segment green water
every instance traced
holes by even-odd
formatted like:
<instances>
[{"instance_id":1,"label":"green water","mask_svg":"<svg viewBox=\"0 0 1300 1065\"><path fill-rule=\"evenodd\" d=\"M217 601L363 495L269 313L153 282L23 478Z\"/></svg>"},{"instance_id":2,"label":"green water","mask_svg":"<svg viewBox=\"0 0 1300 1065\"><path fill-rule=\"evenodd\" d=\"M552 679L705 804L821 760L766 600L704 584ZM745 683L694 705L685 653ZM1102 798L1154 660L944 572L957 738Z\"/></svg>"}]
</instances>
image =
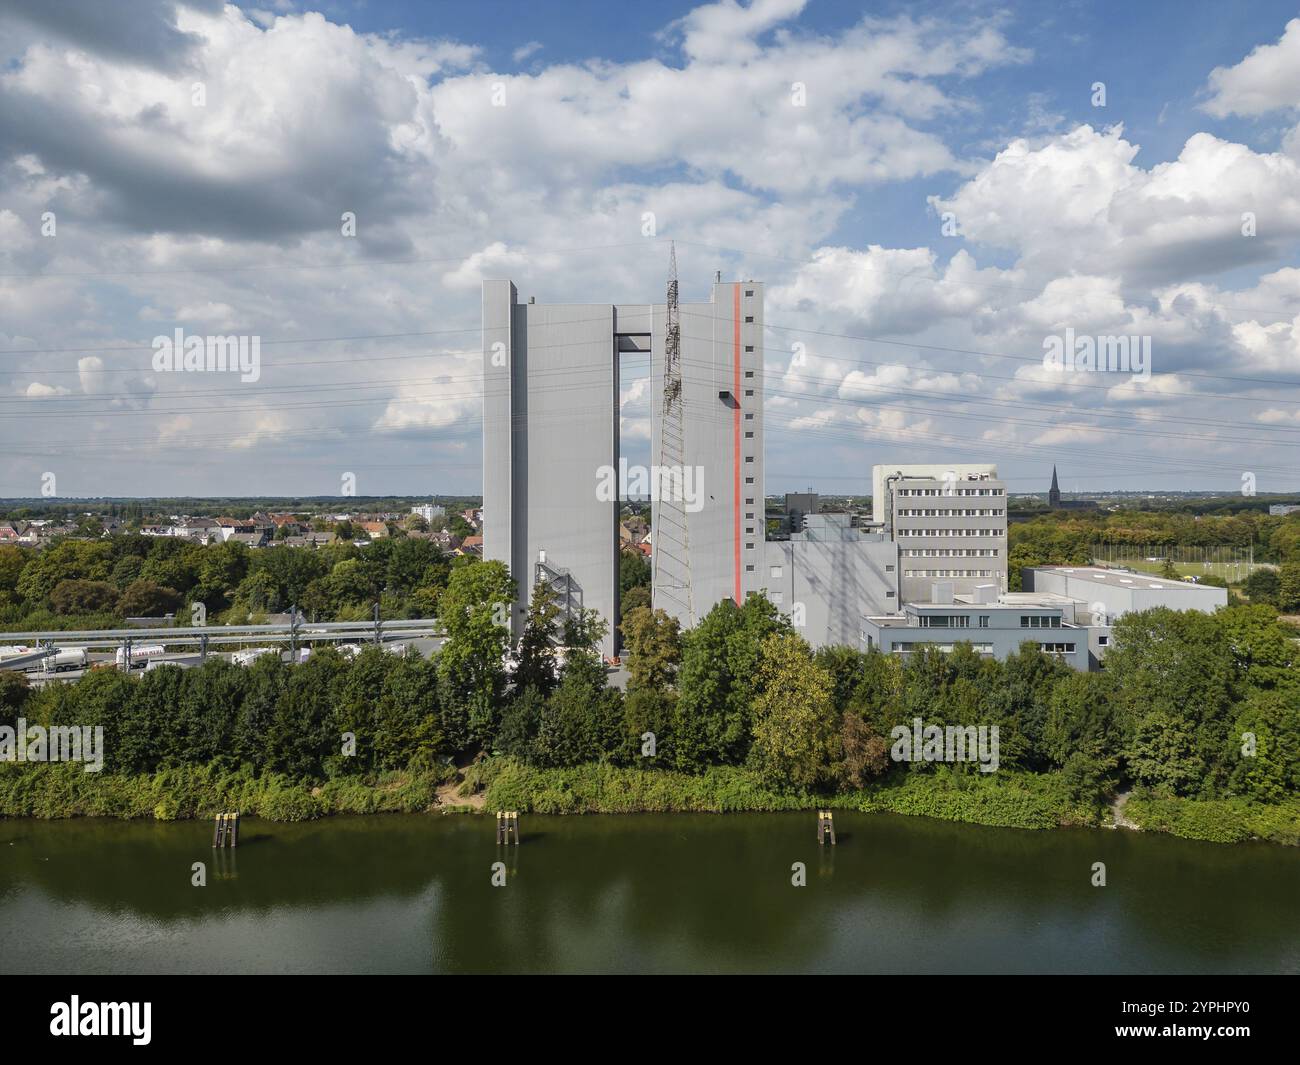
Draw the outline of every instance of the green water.
<instances>
[{"instance_id":1,"label":"green water","mask_svg":"<svg viewBox=\"0 0 1300 1065\"><path fill-rule=\"evenodd\" d=\"M1220 846L1104 829L1020 832L884 815L837 813L838 847L817 847L814 814L523 818L523 845L497 852L494 821L483 817L395 816L336 818L297 826L246 819L237 852L213 852L207 824L0 821L0 973L303 972L429 973L509 971L1090 972L1300 972L1300 850L1271 845ZM207 863L207 887L190 885L195 861ZM492 863L506 862L507 886L492 887ZM807 887L790 885L795 861L806 863ZM1092 886L1094 862L1105 862L1107 886Z\"/></svg>"}]
</instances>

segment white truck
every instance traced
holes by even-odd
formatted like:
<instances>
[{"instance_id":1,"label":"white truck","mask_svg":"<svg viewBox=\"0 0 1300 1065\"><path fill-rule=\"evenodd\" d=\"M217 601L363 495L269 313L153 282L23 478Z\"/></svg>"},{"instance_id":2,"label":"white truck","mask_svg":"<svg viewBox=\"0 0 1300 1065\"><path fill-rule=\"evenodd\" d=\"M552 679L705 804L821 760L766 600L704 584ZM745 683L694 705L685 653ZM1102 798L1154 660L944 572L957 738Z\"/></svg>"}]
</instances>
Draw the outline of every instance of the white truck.
<instances>
[{"instance_id":1,"label":"white truck","mask_svg":"<svg viewBox=\"0 0 1300 1065\"><path fill-rule=\"evenodd\" d=\"M86 669L89 664L89 656L85 648L56 648L54 654L44 659L38 668L47 673L54 673L73 670Z\"/></svg>"},{"instance_id":2,"label":"white truck","mask_svg":"<svg viewBox=\"0 0 1300 1065\"><path fill-rule=\"evenodd\" d=\"M15 671L27 672L40 668L41 659L31 658L39 652L38 648L25 645L6 645L0 647L0 669L11 669Z\"/></svg>"},{"instance_id":3,"label":"white truck","mask_svg":"<svg viewBox=\"0 0 1300 1065\"><path fill-rule=\"evenodd\" d=\"M130 669L145 668L149 661L164 655L166 651L164 645L141 645L132 647L130 654ZM119 647L115 656L115 663L119 668L123 665L125 660L124 649Z\"/></svg>"}]
</instances>

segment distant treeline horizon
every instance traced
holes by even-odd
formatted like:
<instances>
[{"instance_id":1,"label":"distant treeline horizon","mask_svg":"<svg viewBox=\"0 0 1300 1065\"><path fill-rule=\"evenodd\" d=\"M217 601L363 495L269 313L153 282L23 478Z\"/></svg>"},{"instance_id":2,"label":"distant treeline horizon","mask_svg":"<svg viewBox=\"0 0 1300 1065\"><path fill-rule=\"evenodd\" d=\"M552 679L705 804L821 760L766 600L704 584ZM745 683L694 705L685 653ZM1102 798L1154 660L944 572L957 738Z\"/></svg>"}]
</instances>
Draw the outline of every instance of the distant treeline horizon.
<instances>
[{"instance_id":1,"label":"distant treeline horizon","mask_svg":"<svg viewBox=\"0 0 1300 1065\"><path fill-rule=\"evenodd\" d=\"M397 502L408 501L420 503L467 500L481 500L481 495L416 495L299 496L217 496L149 497L110 496L94 497L59 497L54 500L42 497L0 497L0 504L23 504L54 507L84 503L115 503L120 504L152 502L160 504L230 502L269 504L274 503L324 503L384 501Z\"/></svg>"},{"instance_id":2,"label":"distant treeline horizon","mask_svg":"<svg viewBox=\"0 0 1300 1065\"><path fill-rule=\"evenodd\" d=\"M245 517L256 511L291 513L319 510L409 510L412 506L441 505L451 512L483 506L482 495L414 494L409 495L305 496L217 496L151 497L111 496L87 497L0 497L0 521L80 517L88 511L130 521L166 514ZM1182 510L1188 513L1231 513L1266 512L1271 503L1300 503L1300 493L1263 493L1253 496L1203 491L1169 491L1117 490L1107 491L1061 493L1066 500L1086 496L1119 499L1136 505L1124 509ZM844 507L871 509L871 498L867 495L819 493L823 510ZM1046 493L1009 493L1009 501L1018 504L1042 503L1046 513ZM627 498L622 504L635 508L644 507L648 501ZM768 493L764 499L780 501L786 493ZM1075 519L1085 518L1085 512L1063 512ZM1095 518L1105 517L1102 510Z\"/></svg>"},{"instance_id":3,"label":"distant treeline horizon","mask_svg":"<svg viewBox=\"0 0 1300 1065\"><path fill-rule=\"evenodd\" d=\"M38 498L0 498L0 515L6 519L16 517L15 512L24 511L23 517L82 515L88 510L128 519L146 514L181 513L197 516L215 516L231 512L235 517L246 516L242 513L260 511L291 513L308 510L406 510L413 506L437 505L456 510L482 506L481 496L427 495L393 496L358 496L343 497L331 496L295 496L129 497L61 497L57 500Z\"/></svg>"}]
</instances>

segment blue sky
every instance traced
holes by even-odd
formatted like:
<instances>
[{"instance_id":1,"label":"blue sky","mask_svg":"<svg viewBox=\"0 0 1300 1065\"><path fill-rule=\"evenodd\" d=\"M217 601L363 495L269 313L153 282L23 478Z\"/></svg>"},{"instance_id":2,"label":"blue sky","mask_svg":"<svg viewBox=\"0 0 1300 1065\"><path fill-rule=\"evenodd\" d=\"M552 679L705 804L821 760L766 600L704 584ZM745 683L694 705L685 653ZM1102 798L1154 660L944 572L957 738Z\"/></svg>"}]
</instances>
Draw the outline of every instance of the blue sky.
<instances>
[{"instance_id":1,"label":"blue sky","mask_svg":"<svg viewBox=\"0 0 1300 1065\"><path fill-rule=\"evenodd\" d=\"M940 124L948 142L973 155L987 149L990 136L1011 137L1032 126L1037 113L1060 116L1061 126L1099 121L1090 99L1094 80L1108 84L1108 109L1102 120L1121 121L1141 146L1144 165L1174 159L1188 137L1199 130L1276 145L1287 127L1231 118L1208 121L1194 110L1209 70L1243 55L1300 12L1294 3L1265 0L1226 15L1223 3L1192 0L1171 2L1033 3L846 3L839 0L811 0L797 21L800 32L833 36L851 27L866 14L884 18L906 15L960 19L978 10L1014 29L1014 42L1034 50L1027 62L986 74L978 88L983 120L973 126L959 120ZM319 10L364 32L451 37L483 43L485 57L495 71L524 72L559 63L579 63L591 59L625 63L655 56L674 66L682 63L664 29L700 5L693 3L616 4L594 0L545 0L536 4L497 0L472 3L367 1L319 6ZM930 222L925 197L943 182L902 182L878 190L848 216L837 238L852 239L869 232L871 241L904 244ZM516 60L515 51L531 46L528 56Z\"/></svg>"},{"instance_id":2,"label":"blue sky","mask_svg":"<svg viewBox=\"0 0 1300 1065\"><path fill-rule=\"evenodd\" d=\"M1237 489L1249 473L1261 491L1300 491L1300 22L1293 4L857 4L808 0L629 5L602 3L221 3L217 0L140 0L127 8L0 2L0 291L0 496L38 495L45 473L56 474L60 495L334 492L349 471L365 494L479 490L478 285L505 275L543 302L660 299L669 238L677 240L686 295L702 296L715 270L768 282L765 376L768 393L767 490L866 491L873 462L995 460L1015 491L1042 489L1055 462L1065 488ZM257 381L158 371L150 360L151 339L179 328L193 335L257 335L264 343ZM1076 335L1150 337L1151 375L1051 371L1040 363L1045 344L1068 328ZM645 383L629 372L623 413L626 450L643 455L647 431Z\"/></svg>"}]
</instances>

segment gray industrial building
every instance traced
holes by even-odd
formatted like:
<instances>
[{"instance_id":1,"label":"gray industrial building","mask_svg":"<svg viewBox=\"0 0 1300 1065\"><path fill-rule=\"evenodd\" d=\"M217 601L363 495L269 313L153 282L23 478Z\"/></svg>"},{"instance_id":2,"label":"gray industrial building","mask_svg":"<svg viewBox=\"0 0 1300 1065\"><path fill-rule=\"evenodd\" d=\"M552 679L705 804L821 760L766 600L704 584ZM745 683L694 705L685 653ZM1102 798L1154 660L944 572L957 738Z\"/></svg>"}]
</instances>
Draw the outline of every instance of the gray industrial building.
<instances>
[{"instance_id":1,"label":"gray industrial building","mask_svg":"<svg viewBox=\"0 0 1300 1065\"><path fill-rule=\"evenodd\" d=\"M1092 623L1108 626L1125 613L1164 607L1175 610L1196 609L1210 614L1227 603L1227 589L1179 580L1173 580L1134 572L1089 566L1042 566L1023 568L1022 585L1027 591L1057 594L1086 605L1097 615Z\"/></svg>"},{"instance_id":2,"label":"gray industrial building","mask_svg":"<svg viewBox=\"0 0 1300 1065\"><path fill-rule=\"evenodd\" d=\"M515 286L509 281L483 282L484 558L503 561L519 584L519 597L512 612L512 632L520 635L538 565L550 555L547 565L570 581L582 606L597 609L612 627L604 651L612 656L617 615L618 563L617 503L602 502L597 495L597 473L603 467L619 469L619 351L645 344L652 327L650 308L592 304L547 306L519 302Z\"/></svg>"},{"instance_id":3,"label":"gray industrial building","mask_svg":"<svg viewBox=\"0 0 1300 1065\"><path fill-rule=\"evenodd\" d=\"M814 492L787 496L788 539L767 539L763 462L762 284L718 281L707 302L621 305L521 303L511 281L488 281L483 284L484 558L504 561L520 586L511 614L512 632L521 634L534 584L543 579L561 590L566 604L597 610L611 625L602 649L611 658L618 650L620 548L618 522L622 499L650 495L652 515L652 602L691 628L719 602L763 591L813 645L852 644L906 654L922 643L945 647L969 639L981 652L1001 658L1027 640L1083 669L1101 659L1115 616L1158 605L1211 611L1226 602L1225 590L1094 568L1038 567L1024 571L1025 593L1007 594L1007 491L992 464L884 465L873 467L873 523L859 528L847 513L820 513ZM627 351L650 354L652 469L630 470L620 454L620 356Z\"/></svg>"},{"instance_id":4,"label":"gray industrial building","mask_svg":"<svg viewBox=\"0 0 1300 1065\"><path fill-rule=\"evenodd\" d=\"M787 533L794 533L803 530L805 516L818 514L819 507L819 494L810 491L802 493L785 493L785 524Z\"/></svg>"},{"instance_id":5,"label":"gray industrial building","mask_svg":"<svg viewBox=\"0 0 1300 1065\"><path fill-rule=\"evenodd\" d=\"M1045 566L1022 568L1022 585L1027 591L1061 596L1075 602L1080 617L1088 619L1092 667L1096 667L1104 656L1115 621L1124 614L1162 607L1174 610L1195 610L1211 613L1227 604L1227 589L1179 580L1173 580L1127 571L1088 566L1073 567Z\"/></svg>"},{"instance_id":6,"label":"gray industrial building","mask_svg":"<svg viewBox=\"0 0 1300 1065\"><path fill-rule=\"evenodd\" d=\"M896 546L880 533L865 533L852 527L847 513L802 513L801 528L787 539L767 542L762 585L768 597L782 612L790 615L801 633L813 645L857 645L862 611L878 603L876 609L893 610L899 602ZM803 506L816 507L816 496L802 496Z\"/></svg>"},{"instance_id":7,"label":"gray industrial building","mask_svg":"<svg viewBox=\"0 0 1300 1065\"><path fill-rule=\"evenodd\" d=\"M679 469L659 469L664 419L657 400L664 390L666 304L613 305L609 304L545 305L521 301L509 280L483 283L484 558L504 561L520 585L511 628L520 634L534 581L540 579L562 581L582 607L598 610L611 625L603 653L615 654L618 622L619 502L628 479L647 472L652 500L654 602L691 626L724 597L739 602L766 583L763 485L762 286L756 282L714 283L709 302L680 305L680 350L684 418ZM619 357L623 351L651 354L651 453L656 464L650 471L628 471L619 454ZM613 470L620 486L611 497L600 489Z\"/></svg>"},{"instance_id":8,"label":"gray industrial building","mask_svg":"<svg viewBox=\"0 0 1300 1065\"><path fill-rule=\"evenodd\" d=\"M692 626L724 598L741 604L749 593L763 589L766 527L764 489L763 286L756 282L714 282L708 303L682 303L680 333L681 375L683 390L682 461L702 485L698 501L683 514L665 498L652 500L653 566L652 603L679 618L684 628ZM655 328L651 341L651 456L661 456L666 422L659 399L664 393L666 320L664 304L655 308ZM689 594L669 587L683 582L689 567Z\"/></svg>"},{"instance_id":9,"label":"gray industrial building","mask_svg":"<svg viewBox=\"0 0 1300 1065\"><path fill-rule=\"evenodd\" d=\"M677 433L683 491L674 498L662 470L652 470L652 602L691 627L724 598L740 603L751 593L764 591L814 645L857 643L862 612L896 610L900 598L897 548L887 536L854 528L848 516L819 514L816 494L799 494L791 538L769 542L766 537L762 366L763 288L759 282L713 283L708 302L680 304L679 348L682 398L680 427L674 426L659 401L665 390L667 305L545 305L521 301L511 281L488 281L483 286L484 372L484 557L505 562L520 586L511 616L514 634L521 633L533 585L539 578L559 584L577 605L598 610L612 625L603 653L617 653L619 497L597 492L601 469L626 470L619 453L619 355L626 352L650 352L651 456L665 454L664 432Z\"/></svg>"}]
</instances>

